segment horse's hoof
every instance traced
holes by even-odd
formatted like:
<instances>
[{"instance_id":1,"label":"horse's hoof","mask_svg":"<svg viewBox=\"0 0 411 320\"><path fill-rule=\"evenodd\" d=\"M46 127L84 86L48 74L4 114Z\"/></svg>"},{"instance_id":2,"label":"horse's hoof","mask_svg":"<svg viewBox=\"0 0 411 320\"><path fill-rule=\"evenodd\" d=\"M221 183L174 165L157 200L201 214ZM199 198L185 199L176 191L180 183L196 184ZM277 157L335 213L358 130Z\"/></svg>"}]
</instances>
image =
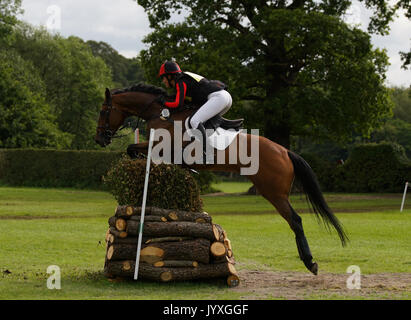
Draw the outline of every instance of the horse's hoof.
<instances>
[{"instance_id":1,"label":"horse's hoof","mask_svg":"<svg viewBox=\"0 0 411 320\"><path fill-rule=\"evenodd\" d=\"M313 264L310 269L311 272L315 275L319 274L318 273L318 265L317 263L313 263Z\"/></svg>"}]
</instances>

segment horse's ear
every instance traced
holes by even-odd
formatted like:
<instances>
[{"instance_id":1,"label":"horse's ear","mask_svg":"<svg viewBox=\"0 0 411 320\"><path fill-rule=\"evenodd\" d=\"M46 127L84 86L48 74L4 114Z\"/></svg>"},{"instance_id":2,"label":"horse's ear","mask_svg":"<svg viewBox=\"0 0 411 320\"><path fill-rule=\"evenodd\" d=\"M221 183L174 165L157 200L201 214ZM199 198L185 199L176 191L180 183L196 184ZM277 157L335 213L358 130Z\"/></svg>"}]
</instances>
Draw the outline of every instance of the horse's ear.
<instances>
[{"instance_id":1,"label":"horse's ear","mask_svg":"<svg viewBox=\"0 0 411 320\"><path fill-rule=\"evenodd\" d=\"M110 90L107 88L106 87L105 95L106 103L111 104L112 98Z\"/></svg>"}]
</instances>

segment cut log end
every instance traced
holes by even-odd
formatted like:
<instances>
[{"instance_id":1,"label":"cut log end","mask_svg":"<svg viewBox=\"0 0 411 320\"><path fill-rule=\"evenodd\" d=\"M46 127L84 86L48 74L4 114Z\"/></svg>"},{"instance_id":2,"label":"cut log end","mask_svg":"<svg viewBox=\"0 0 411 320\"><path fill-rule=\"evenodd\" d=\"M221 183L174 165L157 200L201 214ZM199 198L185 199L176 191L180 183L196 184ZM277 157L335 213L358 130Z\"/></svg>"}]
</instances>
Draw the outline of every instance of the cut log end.
<instances>
[{"instance_id":1,"label":"cut log end","mask_svg":"<svg viewBox=\"0 0 411 320\"><path fill-rule=\"evenodd\" d=\"M124 261L123 264L122 268L124 271L128 271L131 270L131 263L128 261Z\"/></svg>"},{"instance_id":2,"label":"cut log end","mask_svg":"<svg viewBox=\"0 0 411 320\"><path fill-rule=\"evenodd\" d=\"M119 231L114 227L110 227L110 235L111 233L114 237L125 238L129 235L128 234L126 231Z\"/></svg>"},{"instance_id":3,"label":"cut log end","mask_svg":"<svg viewBox=\"0 0 411 320\"><path fill-rule=\"evenodd\" d=\"M158 261L154 263L153 266L156 267L164 267L165 264L164 261Z\"/></svg>"},{"instance_id":4,"label":"cut log end","mask_svg":"<svg viewBox=\"0 0 411 320\"><path fill-rule=\"evenodd\" d=\"M160 277L161 281L166 282L171 281L173 277L171 272L167 271L162 273L161 273Z\"/></svg>"},{"instance_id":5,"label":"cut log end","mask_svg":"<svg viewBox=\"0 0 411 320\"><path fill-rule=\"evenodd\" d=\"M219 242L215 242L211 245L210 249L210 253L211 252L213 256L218 257L220 257L226 255L226 248L223 243Z\"/></svg>"},{"instance_id":6,"label":"cut log end","mask_svg":"<svg viewBox=\"0 0 411 320\"><path fill-rule=\"evenodd\" d=\"M161 249L153 246L149 246L147 247L146 247L141 250L140 257L141 261L144 262L152 264L157 262L161 260L164 254L164 250Z\"/></svg>"},{"instance_id":7,"label":"cut log end","mask_svg":"<svg viewBox=\"0 0 411 320\"><path fill-rule=\"evenodd\" d=\"M233 274L227 277L227 283L229 287L235 287L239 285L240 284L240 280L238 276Z\"/></svg>"},{"instance_id":8,"label":"cut log end","mask_svg":"<svg viewBox=\"0 0 411 320\"><path fill-rule=\"evenodd\" d=\"M168 215L168 216L172 221L176 221L178 220L178 216L177 216L176 212L170 212Z\"/></svg>"},{"instance_id":9,"label":"cut log end","mask_svg":"<svg viewBox=\"0 0 411 320\"><path fill-rule=\"evenodd\" d=\"M127 206L126 209L126 215L130 216L133 215L134 211L132 206Z\"/></svg>"},{"instance_id":10,"label":"cut log end","mask_svg":"<svg viewBox=\"0 0 411 320\"><path fill-rule=\"evenodd\" d=\"M115 223L116 228L118 231L122 231L126 230L127 224L126 220L119 218L118 218Z\"/></svg>"},{"instance_id":11,"label":"cut log end","mask_svg":"<svg viewBox=\"0 0 411 320\"><path fill-rule=\"evenodd\" d=\"M115 238L112 234L109 234L107 237L107 242L108 244L112 244L114 242Z\"/></svg>"},{"instance_id":12,"label":"cut log end","mask_svg":"<svg viewBox=\"0 0 411 320\"><path fill-rule=\"evenodd\" d=\"M111 260L112 257L114 252L114 246L110 246L107 251L107 259L110 260Z\"/></svg>"}]
</instances>

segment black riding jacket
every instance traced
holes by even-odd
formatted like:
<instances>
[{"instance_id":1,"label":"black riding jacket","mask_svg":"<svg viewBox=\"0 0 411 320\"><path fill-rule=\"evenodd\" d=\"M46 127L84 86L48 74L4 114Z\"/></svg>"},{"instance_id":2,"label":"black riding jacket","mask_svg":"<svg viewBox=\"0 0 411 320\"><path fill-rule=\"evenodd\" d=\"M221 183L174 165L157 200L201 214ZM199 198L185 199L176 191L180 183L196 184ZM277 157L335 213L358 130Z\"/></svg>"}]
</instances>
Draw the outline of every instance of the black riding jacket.
<instances>
[{"instance_id":1,"label":"black riding jacket","mask_svg":"<svg viewBox=\"0 0 411 320\"><path fill-rule=\"evenodd\" d=\"M222 82L214 80L209 80L199 75L192 73L188 72L184 72L175 79L176 85L176 96L174 101L165 102L165 106L169 108L176 108L184 106L184 100L189 101L195 105L202 106L208 99L208 95L214 92L222 90L226 88L226 87Z\"/></svg>"}]
</instances>

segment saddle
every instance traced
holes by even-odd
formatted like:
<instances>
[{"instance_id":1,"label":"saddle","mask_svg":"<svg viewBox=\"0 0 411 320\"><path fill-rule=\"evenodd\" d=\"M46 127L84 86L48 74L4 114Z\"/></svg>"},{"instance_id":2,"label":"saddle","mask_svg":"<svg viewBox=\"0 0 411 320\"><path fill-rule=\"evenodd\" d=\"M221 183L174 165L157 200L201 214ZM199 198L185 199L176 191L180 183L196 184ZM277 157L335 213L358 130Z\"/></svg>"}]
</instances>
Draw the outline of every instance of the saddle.
<instances>
[{"instance_id":1,"label":"saddle","mask_svg":"<svg viewBox=\"0 0 411 320\"><path fill-rule=\"evenodd\" d=\"M205 129L211 129L216 130L216 129L221 127L221 128L226 130L233 129L237 131L238 131L242 128L244 119L239 119L231 120L224 118L220 115L216 115L208 120L204 124Z\"/></svg>"}]
</instances>

